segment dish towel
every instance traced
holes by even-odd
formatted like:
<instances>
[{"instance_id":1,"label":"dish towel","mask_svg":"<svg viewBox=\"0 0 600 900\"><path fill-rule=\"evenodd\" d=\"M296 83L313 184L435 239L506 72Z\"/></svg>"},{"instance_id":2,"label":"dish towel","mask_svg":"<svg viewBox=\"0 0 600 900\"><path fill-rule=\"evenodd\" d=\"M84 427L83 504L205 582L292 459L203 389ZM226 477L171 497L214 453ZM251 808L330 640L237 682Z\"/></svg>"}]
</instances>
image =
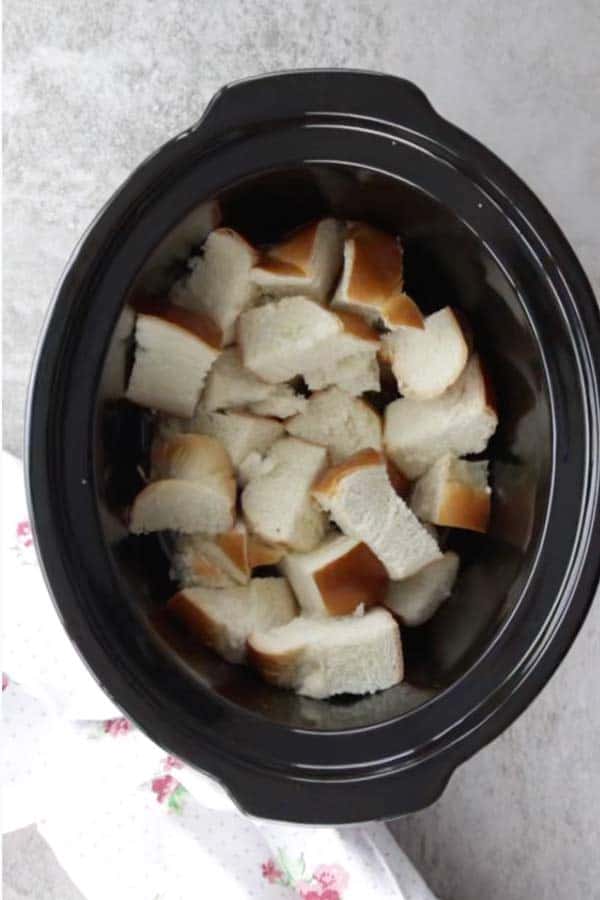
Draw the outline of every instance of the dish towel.
<instances>
[{"instance_id":1,"label":"dish towel","mask_svg":"<svg viewBox=\"0 0 600 900\"><path fill-rule=\"evenodd\" d=\"M373 895L382 900L436 900L382 823L340 828L296 826L260 821L240 813L219 784L168 755L135 728L104 694L74 650L58 619L37 563L26 505L22 466L13 456L3 453L3 609L4 832L35 823L71 879L88 900L193 900L255 898L262 900L363 900Z\"/></svg>"}]
</instances>

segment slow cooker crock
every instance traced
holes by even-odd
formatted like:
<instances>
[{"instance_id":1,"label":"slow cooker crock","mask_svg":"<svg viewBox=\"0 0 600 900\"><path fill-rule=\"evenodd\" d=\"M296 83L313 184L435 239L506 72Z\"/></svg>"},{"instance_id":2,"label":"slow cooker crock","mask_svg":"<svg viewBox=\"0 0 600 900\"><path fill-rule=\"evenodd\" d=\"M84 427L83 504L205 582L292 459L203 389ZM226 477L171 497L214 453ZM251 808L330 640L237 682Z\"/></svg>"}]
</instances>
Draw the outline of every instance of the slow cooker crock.
<instances>
[{"instance_id":1,"label":"slow cooker crock","mask_svg":"<svg viewBox=\"0 0 600 900\"><path fill-rule=\"evenodd\" d=\"M439 797L454 769L512 722L546 683L573 640L591 603L599 573L599 316L593 294L574 253L552 218L524 184L486 148L441 118L414 84L393 77L366 72L317 70L276 74L232 84L217 94L201 120L148 158L110 199L76 249L58 286L38 351L29 399L27 445L29 499L38 550L59 616L90 670L127 716L164 748L219 780L243 810L262 817L312 823L340 823L392 817L424 807ZM495 498L491 533L484 537L455 532L449 539L464 561L455 595L427 626L404 633L408 683L372 697L313 701L263 685L247 670L224 663L172 630L159 613L172 587L164 542L128 535L118 516L139 485L138 464L148 450L149 415L106 390L124 347L119 329L125 301L158 259L165 239L193 208L218 200L223 222L261 243L322 213L368 220L403 236L408 290L427 311L449 303L466 311L493 376L501 423L490 447Z\"/></svg>"}]
</instances>

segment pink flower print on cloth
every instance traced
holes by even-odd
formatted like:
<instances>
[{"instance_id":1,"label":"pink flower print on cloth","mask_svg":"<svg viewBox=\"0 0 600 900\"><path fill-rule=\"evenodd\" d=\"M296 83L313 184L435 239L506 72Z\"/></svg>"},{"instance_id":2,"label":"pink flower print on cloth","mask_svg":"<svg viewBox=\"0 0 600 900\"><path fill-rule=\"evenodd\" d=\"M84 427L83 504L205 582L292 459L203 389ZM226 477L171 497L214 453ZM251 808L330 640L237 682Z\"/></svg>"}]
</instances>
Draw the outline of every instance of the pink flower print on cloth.
<instances>
[{"instance_id":1,"label":"pink flower print on cloth","mask_svg":"<svg viewBox=\"0 0 600 900\"><path fill-rule=\"evenodd\" d=\"M116 718L104 721L104 733L116 737L128 734L132 729L131 723L125 718Z\"/></svg>"},{"instance_id":2,"label":"pink flower print on cloth","mask_svg":"<svg viewBox=\"0 0 600 900\"><path fill-rule=\"evenodd\" d=\"M6 673L2 672L2 691L4 692L8 687L10 683L10 679Z\"/></svg>"},{"instance_id":3,"label":"pink flower print on cloth","mask_svg":"<svg viewBox=\"0 0 600 900\"><path fill-rule=\"evenodd\" d=\"M182 813L185 798L187 791L171 774L166 774L155 777L151 783L151 788L156 797L158 803L166 805L169 810L178 813Z\"/></svg>"},{"instance_id":4,"label":"pink flower print on cloth","mask_svg":"<svg viewBox=\"0 0 600 900\"><path fill-rule=\"evenodd\" d=\"M16 523L15 530L15 542L10 548L24 564L31 565L36 563L33 538L30 522L27 520L22 520Z\"/></svg>"},{"instance_id":5,"label":"pink flower print on cloth","mask_svg":"<svg viewBox=\"0 0 600 900\"><path fill-rule=\"evenodd\" d=\"M309 877L307 877L305 860L302 853L298 859L292 861L283 850L279 849L274 858L269 859L261 866L263 878L271 884L276 884L293 889L302 900L342 900L344 891L348 885L349 877L345 869L337 864L325 865L319 865Z\"/></svg>"}]
</instances>

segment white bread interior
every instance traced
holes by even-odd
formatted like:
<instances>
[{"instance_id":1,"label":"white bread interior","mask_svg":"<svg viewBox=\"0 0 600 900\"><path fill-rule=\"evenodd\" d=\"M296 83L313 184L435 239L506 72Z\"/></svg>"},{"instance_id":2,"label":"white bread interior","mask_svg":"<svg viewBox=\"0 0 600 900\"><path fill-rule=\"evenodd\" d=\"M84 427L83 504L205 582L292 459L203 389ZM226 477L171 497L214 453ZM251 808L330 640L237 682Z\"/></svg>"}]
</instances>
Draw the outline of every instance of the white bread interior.
<instances>
[{"instance_id":1,"label":"white bread interior","mask_svg":"<svg viewBox=\"0 0 600 900\"><path fill-rule=\"evenodd\" d=\"M434 615L442 604L451 594L459 568L459 557L453 551L446 551L441 558L430 563L408 578L397 581L390 581L385 600L385 605L400 621L403 625L411 627L422 625Z\"/></svg>"},{"instance_id":2,"label":"white bread interior","mask_svg":"<svg viewBox=\"0 0 600 900\"><path fill-rule=\"evenodd\" d=\"M365 543L384 565L390 577L397 579L409 576L425 565L441 556L437 543L423 528L414 514L392 487L382 454L371 449L359 452L344 462L327 470L313 486L313 495L345 534Z\"/></svg>"},{"instance_id":3,"label":"white bread interior","mask_svg":"<svg viewBox=\"0 0 600 900\"><path fill-rule=\"evenodd\" d=\"M213 437L188 434L179 434L169 439L155 442L152 454L152 475L156 480L145 486L135 499L130 512L129 528L132 533L143 533L165 530L180 531L184 533L198 533L215 534L227 531L233 527L236 487L232 464L223 446Z\"/></svg>"},{"instance_id":4,"label":"white bread interior","mask_svg":"<svg viewBox=\"0 0 600 900\"><path fill-rule=\"evenodd\" d=\"M382 427L380 415L363 400L354 397L337 387L331 387L321 392L316 392L308 399L305 410L287 421L284 427L289 434L326 447L329 451L331 462L335 464L341 462L351 456L359 450L370 447L380 449L382 442Z\"/></svg>"},{"instance_id":5,"label":"white bread interior","mask_svg":"<svg viewBox=\"0 0 600 900\"><path fill-rule=\"evenodd\" d=\"M200 407L195 412L191 425L191 430L197 433L211 435L219 439L227 451L235 468L251 453L255 451L262 454L284 433L284 426L274 419L255 415L242 411L208 412Z\"/></svg>"},{"instance_id":6,"label":"white bread interior","mask_svg":"<svg viewBox=\"0 0 600 900\"><path fill-rule=\"evenodd\" d=\"M138 313L135 330L135 357L126 393L128 399L140 405L160 410L177 416L190 417L197 403L208 371L220 353L220 331L206 318L171 306L148 313Z\"/></svg>"},{"instance_id":7,"label":"white bread interior","mask_svg":"<svg viewBox=\"0 0 600 900\"><path fill-rule=\"evenodd\" d=\"M370 694L402 682L404 670L399 628L390 613L381 607L367 611L363 616L337 616L318 618L299 616L285 625L261 632L257 630L250 635L248 642L248 658L266 680L278 686L295 689L301 695L321 699L340 694Z\"/></svg>"},{"instance_id":8,"label":"white bread interior","mask_svg":"<svg viewBox=\"0 0 600 900\"><path fill-rule=\"evenodd\" d=\"M328 218L303 227L265 253L252 271L252 279L262 293L278 297L302 294L321 303L325 301L341 268L344 236L344 224L333 219Z\"/></svg>"},{"instance_id":9,"label":"white bread interior","mask_svg":"<svg viewBox=\"0 0 600 900\"><path fill-rule=\"evenodd\" d=\"M370 323L381 321L389 328L393 329L403 325L422 329L422 316L416 304L403 290L403 253L399 240L385 232L364 223L352 223L348 228L348 235L344 244L344 263L341 277L332 301L332 307L359 314Z\"/></svg>"},{"instance_id":10,"label":"white bread interior","mask_svg":"<svg viewBox=\"0 0 600 900\"><path fill-rule=\"evenodd\" d=\"M473 355L458 380L443 394L428 401L405 397L395 400L386 407L384 421L384 445L389 456L410 479L418 478L442 455L449 453L459 456L483 451L497 426L498 420L492 392L477 355Z\"/></svg>"},{"instance_id":11,"label":"white bread interior","mask_svg":"<svg viewBox=\"0 0 600 900\"><path fill-rule=\"evenodd\" d=\"M383 337L382 342L386 348L400 393L405 397L430 398L438 396L454 384L464 369L469 355L469 347L458 319L450 307L446 307L424 319L424 328L401 327Z\"/></svg>"},{"instance_id":12,"label":"white bread interior","mask_svg":"<svg viewBox=\"0 0 600 900\"><path fill-rule=\"evenodd\" d=\"M198 587L186 587L170 599L167 608L172 615L179 620L204 644L230 662L241 663L246 659L246 643L250 633L284 625L295 616L296 606L292 592L284 578L255 578L248 585L217 589Z\"/></svg>"},{"instance_id":13,"label":"white bread interior","mask_svg":"<svg viewBox=\"0 0 600 900\"><path fill-rule=\"evenodd\" d=\"M296 296L285 298L250 309L240 316L238 327L238 335L243 364L260 378L273 384L288 381L326 359L328 343L334 336L343 333L343 324L339 317L306 297Z\"/></svg>"},{"instance_id":14,"label":"white bread interior","mask_svg":"<svg viewBox=\"0 0 600 900\"><path fill-rule=\"evenodd\" d=\"M206 379L206 384L201 400L202 407L209 411L214 411L232 408L239 408L255 402L263 400L276 390L275 386L268 384L244 367L238 346L226 348L212 367Z\"/></svg>"},{"instance_id":15,"label":"white bread interior","mask_svg":"<svg viewBox=\"0 0 600 900\"><path fill-rule=\"evenodd\" d=\"M411 499L411 509L422 519L441 526L455 527L482 532L487 531L491 507L491 490L488 484L488 461L468 461L457 458L448 453L442 457L414 484Z\"/></svg>"},{"instance_id":16,"label":"white bread interior","mask_svg":"<svg viewBox=\"0 0 600 900\"><path fill-rule=\"evenodd\" d=\"M315 548L323 537L326 529L326 517L310 497L310 489L315 479L327 465L327 452L325 448L291 437L285 437L274 443L256 474L250 478L243 490L241 500L242 509L250 530L269 542L305 552Z\"/></svg>"},{"instance_id":17,"label":"white bread interior","mask_svg":"<svg viewBox=\"0 0 600 900\"><path fill-rule=\"evenodd\" d=\"M333 361L325 361L322 366L304 374L308 388L313 391L320 390L335 385L342 389L352 396L359 396L367 391L380 391L380 373L376 354L360 352L339 358L334 357Z\"/></svg>"},{"instance_id":18,"label":"white bread interior","mask_svg":"<svg viewBox=\"0 0 600 900\"><path fill-rule=\"evenodd\" d=\"M287 553L279 564L280 570L288 579L303 613L314 616L349 615L362 605L365 609L384 600L389 579L384 566L365 544L344 535L337 534L329 537L313 551L308 553Z\"/></svg>"},{"instance_id":19,"label":"white bread interior","mask_svg":"<svg viewBox=\"0 0 600 900\"><path fill-rule=\"evenodd\" d=\"M163 294L171 288L173 280L173 267L187 260L194 248L199 248L209 233L220 225L221 213L219 202L213 199L197 206L180 221L167 235L152 253L140 276L138 284L141 293L153 295Z\"/></svg>"},{"instance_id":20,"label":"white bread interior","mask_svg":"<svg viewBox=\"0 0 600 900\"><path fill-rule=\"evenodd\" d=\"M248 554L248 535L244 522L238 522L230 531L211 537L203 534L185 535L178 535L175 542L175 548L172 559L172 577L183 586L201 586L215 588L232 586L236 584L247 584L250 579L251 570Z\"/></svg>"},{"instance_id":21,"label":"white bread interior","mask_svg":"<svg viewBox=\"0 0 600 900\"><path fill-rule=\"evenodd\" d=\"M291 385L287 384L269 385L273 388L272 392L263 400L248 404L248 410L258 415L273 417L279 419L286 419L301 412L306 408L307 398L301 394L297 393Z\"/></svg>"},{"instance_id":22,"label":"white bread interior","mask_svg":"<svg viewBox=\"0 0 600 900\"><path fill-rule=\"evenodd\" d=\"M181 282L176 283L170 295L171 302L191 310L205 313L216 323L223 333L223 342L226 346L234 340L236 322L240 313L251 304L256 291L250 276L252 268L258 260L259 254L240 234L229 228L218 228L210 233L205 242L202 254L193 260L190 274Z\"/></svg>"}]
</instances>

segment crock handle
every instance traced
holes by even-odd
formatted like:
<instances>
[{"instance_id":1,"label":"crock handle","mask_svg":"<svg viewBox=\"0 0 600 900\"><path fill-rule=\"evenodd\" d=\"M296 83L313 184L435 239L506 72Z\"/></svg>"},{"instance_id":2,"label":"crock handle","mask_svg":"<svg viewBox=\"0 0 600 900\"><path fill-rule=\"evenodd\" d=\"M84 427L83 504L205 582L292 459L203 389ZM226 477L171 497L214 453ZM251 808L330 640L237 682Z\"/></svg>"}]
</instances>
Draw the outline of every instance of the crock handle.
<instances>
[{"instance_id":1,"label":"crock handle","mask_svg":"<svg viewBox=\"0 0 600 900\"><path fill-rule=\"evenodd\" d=\"M317 69L276 73L235 82L222 88L213 98L199 124L207 140L221 139L232 133L309 115L354 116L419 129L437 116L426 96L411 82L394 76L364 71L337 69Z\"/></svg>"}]
</instances>

